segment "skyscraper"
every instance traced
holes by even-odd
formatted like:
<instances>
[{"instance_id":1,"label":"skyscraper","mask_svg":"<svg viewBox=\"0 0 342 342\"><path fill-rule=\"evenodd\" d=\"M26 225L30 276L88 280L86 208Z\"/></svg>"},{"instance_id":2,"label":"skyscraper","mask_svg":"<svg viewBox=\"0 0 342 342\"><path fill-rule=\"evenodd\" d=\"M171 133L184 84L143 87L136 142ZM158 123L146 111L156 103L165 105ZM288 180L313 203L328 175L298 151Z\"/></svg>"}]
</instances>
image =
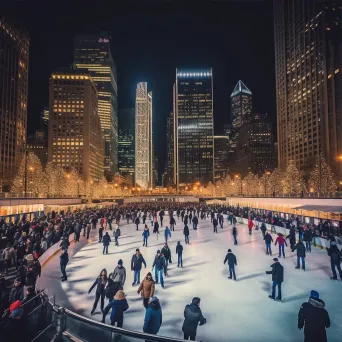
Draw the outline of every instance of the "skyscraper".
<instances>
[{"instance_id":1,"label":"skyscraper","mask_svg":"<svg viewBox=\"0 0 342 342\"><path fill-rule=\"evenodd\" d=\"M212 69L198 70L188 70L176 69L176 80L174 88L174 99L175 129L176 135L175 139L176 149L176 182L177 186L183 186L189 183L200 182L205 184L214 179L214 154L213 131L213 92Z\"/></svg>"},{"instance_id":2,"label":"skyscraper","mask_svg":"<svg viewBox=\"0 0 342 342\"><path fill-rule=\"evenodd\" d=\"M135 184L143 189L147 189L153 187L153 156L152 133L152 92L148 92L147 86L147 82L141 82L137 84L136 93L135 118Z\"/></svg>"},{"instance_id":3,"label":"skyscraper","mask_svg":"<svg viewBox=\"0 0 342 342\"><path fill-rule=\"evenodd\" d=\"M49 110L50 114L49 121L48 148L48 161L69 171L74 168L85 180L90 177L96 181L102 178L104 174L103 166L104 150L104 142L103 135L98 114L97 91L95 84L90 75L70 70L55 72L51 75L49 86Z\"/></svg>"},{"instance_id":4,"label":"skyscraper","mask_svg":"<svg viewBox=\"0 0 342 342\"><path fill-rule=\"evenodd\" d=\"M119 170L120 174L126 176L130 176L134 183L135 159L135 109L133 108L131 109L126 109L119 111L119 133L118 154Z\"/></svg>"},{"instance_id":5,"label":"skyscraper","mask_svg":"<svg viewBox=\"0 0 342 342\"><path fill-rule=\"evenodd\" d=\"M118 170L118 114L117 99L118 95L117 82L117 76L115 64L113 60L110 48L110 38L107 33L101 33L98 35L87 35L77 36L74 41L74 67L77 69L85 69L91 76L96 85L98 92L98 114L100 119L105 141L105 173L109 176Z\"/></svg>"},{"instance_id":6,"label":"skyscraper","mask_svg":"<svg viewBox=\"0 0 342 342\"><path fill-rule=\"evenodd\" d=\"M175 113L171 112L167 119L167 164L166 177L166 181L167 185L171 185L174 184L175 162L174 157L175 159L174 146L174 135L175 137L174 130L174 114Z\"/></svg>"},{"instance_id":7,"label":"skyscraper","mask_svg":"<svg viewBox=\"0 0 342 342\"><path fill-rule=\"evenodd\" d=\"M215 181L220 180L220 179L225 177L228 173L228 166L230 154L230 148L229 137L225 135L219 136L214 135L214 177Z\"/></svg>"},{"instance_id":8,"label":"skyscraper","mask_svg":"<svg viewBox=\"0 0 342 342\"><path fill-rule=\"evenodd\" d=\"M322 155L340 177L342 172L338 157L342 152L342 20L341 1L303 0L276 0L274 4L274 16L276 79L278 147L278 165L284 169L290 160L294 160L298 168L306 174L314 167L316 156Z\"/></svg>"},{"instance_id":9,"label":"skyscraper","mask_svg":"<svg viewBox=\"0 0 342 342\"><path fill-rule=\"evenodd\" d=\"M29 38L27 32L21 28L15 26L0 16L0 180L0 193L3 187L7 190L18 166L25 152L27 124L27 105L28 83L29 51Z\"/></svg>"},{"instance_id":10,"label":"skyscraper","mask_svg":"<svg viewBox=\"0 0 342 342\"><path fill-rule=\"evenodd\" d=\"M251 115L252 111L252 93L240 79L234 89L231 95L231 108L232 124L234 129L237 130L241 127L246 123L247 123Z\"/></svg>"}]
</instances>

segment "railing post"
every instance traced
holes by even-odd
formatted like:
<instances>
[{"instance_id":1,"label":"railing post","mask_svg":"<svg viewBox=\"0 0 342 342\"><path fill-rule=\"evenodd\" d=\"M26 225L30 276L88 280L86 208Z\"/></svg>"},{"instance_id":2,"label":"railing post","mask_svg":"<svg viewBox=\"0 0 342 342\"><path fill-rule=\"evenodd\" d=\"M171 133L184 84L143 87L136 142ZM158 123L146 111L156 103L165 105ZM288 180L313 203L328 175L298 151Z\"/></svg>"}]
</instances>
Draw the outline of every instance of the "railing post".
<instances>
[{"instance_id":1,"label":"railing post","mask_svg":"<svg viewBox=\"0 0 342 342\"><path fill-rule=\"evenodd\" d=\"M61 307L58 311L58 316L56 327L56 334L54 340L54 342L58 342L63 341L63 339L62 335L66 328L66 316L65 309Z\"/></svg>"}]
</instances>

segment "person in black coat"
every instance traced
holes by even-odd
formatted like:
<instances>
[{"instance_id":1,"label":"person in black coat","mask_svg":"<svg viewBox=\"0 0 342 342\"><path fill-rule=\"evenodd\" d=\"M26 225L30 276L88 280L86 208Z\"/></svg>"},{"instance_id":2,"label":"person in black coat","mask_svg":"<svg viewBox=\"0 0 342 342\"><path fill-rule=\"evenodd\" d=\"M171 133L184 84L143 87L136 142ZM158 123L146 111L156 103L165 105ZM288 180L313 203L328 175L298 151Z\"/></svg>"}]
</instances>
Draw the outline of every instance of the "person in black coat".
<instances>
[{"instance_id":1,"label":"person in black coat","mask_svg":"<svg viewBox=\"0 0 342 342\"><path fill-rule=\"evenodd\" d=\"M232 233L234 240L234 245L237 245L238 244L237 239L237 229L235 225L236 224L233 224Z\"/></svg>"},{"instance_id":2,"label":"person in black coat","mask_svg":"<svg viewBox=\"0 0 342 342\"><path fill-rule=\"evenodd\" d=\"M299 269L300 269L300 258L302 261L302 269L305 270L305 264L306 250L304 245L300 239L299 242L295 245L294 249L297 250L297 266L294 268Z\"/></svg>"},{"instance_id":3,"label":"person in black coat","mask_svg":"<svg viewBox=\"0 0 342 342\"><path fill-rule=\"evenodd\" d=\"M182 255L183 251L183 247L180 242L179 240L176 247L176 253L178 256L178 267L182 267L183 269Z\"/></svg>"},{"instance_id":4,"label":"person in black coat","mask_svg":"<svg viewBox=\"0 0 342 342\"><path fill-rule=\"evenodd\" d=\"M10 305L16 301L18 300L22 301L24 298L24 284L22 284L21 279L20 277L16 278L10 292L8 301L9 305Z\"/></svg>"},{"instance_id":5,"label":"person in black coat","mask_svg":"<svg viewBox=\"0 0 342 342\"><path fill-rule=\"evenodd\" d=\"M306 249L307 252L311 252L311 243L313 235L311 229L308 228L304 230L303 239L305 241Z\"/></svg>"},{"instance_id":6,"label":"person in black coat","mask_svg":"<svg viewBox=\"0 0 342 342\"><path fill-rule=\"evenodd\" d=\"M266 254L268 255L272 255L271 244L273 241L273 239L271 235L267 232L264 237L264 239L266 247Z\"/></svg>"},{"instance_id":7,"label":"person in black coat","mask_svg":"<svg viewBox=\"0 0 342 342\"><path fill-rule=\"evenodd\" d=\"M266 271L266 274L271 274L272 276L272 295L268 296L270 297L268 298L275 299L275 290L278 285L278 295L277 300L281 302L282 298L281 291L281 285L284 279L284 269L282 265L279 262L277 258L273 258L274 263L271 265L272 269L271 271Z\"/></svg>"},{"instance_id":8,"label":"person in black coat","mask_svg":"<svg viewBox=\"0 0 342 342\"><path fill-rule=\"evenodd\" d=\"M171 216L170 221L170 230L173 231L174 231L174 227L176 224L176 222L173 216Z\"/></svg>"},{"instance_id":9,"label":"person in black coat","mask_svg":"<svg viewBox=\"0 0 342 342\"><path fill-rule=\"evenodd\" d=\"M135 284L139 285L140 283L140 274L142 267L143 263L146 269L146 262L139 249L136 249L136 253L132 256L131 263L131 270L134 271L134 280L132 284L133 287Z\"/></svg>"},{"instance_id":10,"label":"person in black coat","mask_svg":"<svg viewBox=\"0 0 342 342\"><path fill-rule=\"evenodd\" d=\"M217 234L217 230L218 222L216 218L215 217L212 221L213 225L213 232L215 233L216 232Z\"/></svg>"},{"instance_id":11,"label":"person in black coat","mask_svg":"<svg viewBox=\"0 0 342 342\"><path fill-rule=\"evenodd\" d=\"M99 242L102 242L104 228L102 224L99 228Z\"/></svg>"},{"instance_id":12,"label":"person in black coat","mask_svg":"<svg viewBox=\"0 0 342 342\"><path fill-rule=\"evenodd\" d=\"M138 229L140 222L140 221L139 217L136 217L135 222L137 232L139 229Z\"/></svg>"},{"instance_id":13,"label":"person in black coat","mask_svg":"<svg viewBox=\"0 0 342 342\"><path fill-rule=\"evenodd\" d=\"M340 262L341 264L341 252L338 248L335 241L332 241L330 245L330 248L328 248L328 255L330 256L331 262L331 267L333 275L334 276L330 278L333 280L337 280L336 268L337 268L340 276L341 281L342 279L342 272Z\"/></svg>"},{"instance_id":14,"label":"person in black coat","mask_svg":"<svg viewBox=\"0 0 342 342\"><path fill-rule=\"evenodd\" d=\"M192 303L188 305L186 305L184 312L184 322L182 328L182 330L184 334L184 340L189 340L195 341L197 330L198 325L202 325L206 324L206 320L203 316L200 307L200 298L197 297L193 298Z\"/></svg>"},{"instance_id":15,"label":"person in black coat","mask_svg":"<svg viewBox=\"0 0 342 342\"><path fill-rule=\"evenodd\" d=\"M236 256L232 253L231 249L228 249L228 252L224 260L224 265L227 261L228 262L230 277L229 275L228 279L232 279L232 275L234 276L234 280L236 280L235 269L235 264L237 267L237 261Z\"/></svg>"},{"instance_id":16,"label":"person in black coat","mask_svg":"<svg viewBox=\"0 0 342 342\"><path fill-rule=\"evenodd\" d=\"M197 230L198 221L198 217L195 215L192 220L193 225L193 229L196 230Z\"/></svg>"},{"instance_id":17,"label":"person in black coat","mask_svg":"<svg viewBox=\"0 0 342 342\"><path fill-rule=\"evenodd\" d=\"M290 229L289 234L286 238L289 239L290 243L290 247L292 252L294 251L294 247L296 243L296 233L295 228L293 225Z\"/></svg>"},{"instance_id":18,"label":"person in black coat","mask_svg":"<svg viewBox=\"0 0 342 342\"><path fill-rule=\"evenodd\" d=\"M185 237L185 244L189 244L189 229L186 223L184 226L183 233Z\"/></svg>"},{"instance_id":19,"label":"person in black coat","mask_svg":"<svg viewBox=\"0 0 342 342\"><path fill-rule=\"evenodd\" d=\"M326 328L330 328L330 320L329 315L325 308L325 303L319 297L319 293L313 290L312 289L308 302L302 304L298 314L298 328L301 329L304 327L304 332L305 342L327 342L326 332Z\"/></svg>"},{"instance_id":20,"label":"person in black coat","mask_svg":"<svg viewBox=\"0 0 342 342\"><path fill-rule=\"evenodd\" d=\"M108 233L107 231L103 237L103 241L102 239L103 245L103 254L108 254L108 247L111 241L110 237Z\"/></svg>"},{"instance_id":21,"label":"person in black coat","mask_svg":"<svg viewBox=\"0 0 342 342\"><path fill-rule=\"evenodd\" d=\"M103 269L100 273L91 287L88 292L89 295L92 290L96 285L96 290L95 299L91 313L91 315L93 315L97 306L98 302L101 296L101 312L103 313L104 308L104 304L105 290L108 280L107 274L107 270Z\"/></svg>"},{"instance_id":22,"label":"person in black coat","mask_svg":"<svg viewBox=\"0 0 342 342\"><path fill-rule=\"evenodd\" d=\"M64 281L66 281L67 280L66 267L69 261L68 253L66 249L65 249L60 256L60 267L62 274L61 280Z\"/></svg>"}]
</instances>

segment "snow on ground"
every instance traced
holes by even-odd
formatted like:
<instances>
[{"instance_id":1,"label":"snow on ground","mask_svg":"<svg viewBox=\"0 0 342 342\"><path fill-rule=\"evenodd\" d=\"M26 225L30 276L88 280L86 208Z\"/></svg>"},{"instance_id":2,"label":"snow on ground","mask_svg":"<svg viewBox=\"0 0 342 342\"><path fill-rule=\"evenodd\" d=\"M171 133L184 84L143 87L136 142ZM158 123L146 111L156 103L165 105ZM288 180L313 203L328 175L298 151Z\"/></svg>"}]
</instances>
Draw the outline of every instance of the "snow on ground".
<instances>
[{"instance_id":1,"label":"snow on ground","mask_svg":"<svg viewBox=\"0 0 342 342\"><path fill-rule=\"evenodd\" d=\"M331 327L327 332L329 341L340 341L342 334L342 282L329 280L331 273L329 259L325 251L315 247L306 257L306 271L296 270L296 255L286 248L286 259L279 259L284 267L283 303L274 302L267 297L271 292L271 276L264 273L270 269L272 257L265 255L265 247L260 231L253 230L253 235L249 236L247 226L238 223L238 246L234 246L231 228L225 220L224 229L218 228L218 234L213 233L211 221L207 219L199 222L198 230L194 231L190 225L190 245L184 245L183 224L179 220L169 242L173 262L169 267L169 276L165 280L165 289L156 284L156 295L160 300L163 312L163 323L159 335L182 338L182 329L184 307L196 296L201 298L201 309L207 321L206 325L198 327L196 340L205 342L248 341L303 341L303 332L297 328L297 315L301 304L307 300L312 289L318 291L325 302L331 319ZM102 268L106 268L109 273L113 271L120 258L127 272L127 279L124 287L130 308L125 314L124 328L133 330L142 331L145 310L141 298L137 293L137 286L132 287L133 274L130 270L130 262L136 248L140 248L148 267L141 272L141 280L151 268L157 250L162 248L164 243L164 228L160 228L161 233L158 237L150 230L149 247L143 247L142 231L143 224L137 232L134 224L123 224L121 228L122 235L119 240L119 247L110 244L108 256L102 254L103 247L93 232L92 240L82 242L71 246L69 255L73 254L67 267L68 281L60 284L59 258L55 257L44 267L40 287L49 288L49 294L55 294L57 303L95 320L101 320L100 302L94 316L90 315L95 295L95 289L88 295L89 289ZM222 264L229 247L236 256L238 264L236 268L237 282L228 279L228 266ZM177 256L175 252L177 241L181 241L184 248L183 255L184 269L177 268ZM273 257L277 256L277 246L272 246ZM168 221L168 217L164 217L164 226ZM107 314L106 323L111 322Z\"/></svg>"}]
</instances>

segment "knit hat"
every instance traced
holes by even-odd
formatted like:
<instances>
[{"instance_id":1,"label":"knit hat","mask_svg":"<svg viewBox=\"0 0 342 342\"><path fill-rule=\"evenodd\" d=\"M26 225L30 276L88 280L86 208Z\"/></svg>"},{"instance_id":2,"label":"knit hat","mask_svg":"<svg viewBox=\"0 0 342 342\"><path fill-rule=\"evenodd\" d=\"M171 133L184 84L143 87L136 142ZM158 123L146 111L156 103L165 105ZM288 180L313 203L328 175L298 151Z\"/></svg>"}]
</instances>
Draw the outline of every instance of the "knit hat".
<instances>
[{"instance_id":1,"label":"knit hat","mask_svg":"<svg viewBox=\"0 0 342 342\"><path fill-rule=\"evenodd\" d=\"M314 299L319 299L319 293L317 291L313 290L312 290L310 294L310 297Z\"/></svg>"},{"instance_id":2,"label":"knit hat","mask_svg":"<svg viewBox=\"0 0 342 342\"><path fill-rule=\"evenodd\" d=\"M274 258L273 261L278 262L278 258Z\"/></svg>"},{"instance_id":3,"label":"knit hat","mask_svg":"<svg viewBox=\"0 0 342 342\"><path fill-rule=\"evenodd\" d=\"M21 302L18 300L16 301L10 305L10 308L9 308L11 316L14 318L22 316L23 310L21 306Z\"/></svg>"},{"instance_id":4,"label":"knit hat","mask_svg":"<svg viewBox=\"0 0 342 342\"><path fill-rule=\"evenodd\" d=\"M232 252L231 249L228 249L228 253L231 252Z\"/></svg>"},{"instance_id":5,"label":"knit hat","mask_svg":"<svg viewBox=\"0 0 342 342\"><path fill-rule=\"evenodd\" d=\"M141 251L137 248L136 251L137 252Z\"/></svg>"},{"instance_id":6,"label":"knit hat","mask_svg":"<svg viewBox=\"0 0 342 342\"><path fill-rule=\"evenodd\" d=\"M16 309L12 311L11 316L14 318L20 317L21 316L23 312L23 308L19 307L21 308Z\"/></svg>"},{"instance_id":7,"label":"knit hat","mask_svg":"<svg viewBox=\"0 0 342 342\"><path fill-rule=\"evenodd\" d=\"M118 262L119 263L117 264L122 266L123 264L123 262L121 258Z\"/></svg>"},{"instance_id":8,"label":"knit hat","mask_svg":"<svg viewBox=\"0 0 342 342\"><path fill-rule=\"evenodd\" d=\"M157 254L160 254L160 250L157 250Z\"/></svg>"}]
</instances>

